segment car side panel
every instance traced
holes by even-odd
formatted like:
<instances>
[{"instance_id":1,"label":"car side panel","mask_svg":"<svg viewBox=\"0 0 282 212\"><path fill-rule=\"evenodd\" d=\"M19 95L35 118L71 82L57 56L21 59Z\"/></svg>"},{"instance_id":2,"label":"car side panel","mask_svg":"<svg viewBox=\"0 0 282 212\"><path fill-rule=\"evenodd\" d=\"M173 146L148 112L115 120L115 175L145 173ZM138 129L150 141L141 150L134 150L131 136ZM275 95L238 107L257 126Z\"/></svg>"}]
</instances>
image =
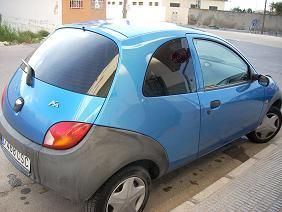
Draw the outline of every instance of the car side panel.
<instances>
[{"instance_id":1,"label":"car side panel","mask_svg":"<svg viewBox=\"0 0 282 212\"><path fill-rule=\"evenodd\" d=\"M168 167L168 161L166 153L160 144L149 137L133 132L112 128L98 126L94 126L84 141L74 148L67 151L56 151L44 148L39 152L38 159L38 172L41 180L40 183L60 193L67 198L78 201L84 201L90 198L112 175L122 168L131 163L141 160L148 160L152 161L159 167L160 175L164 174Z\"/></svg>"},{"instance_id":2,"label":"car side panel","mask_svg":"<svg viewBox=\"0 0 282 212\"><path fill-rule=\"evenodd\" d=\"M202 108L201 113L201 129L199 155L204 155L220 147L233 140L237 139L253 130L258 126L260 115L262 111L264 102L264 89L266 89L257 83L259 82L253 82L222 89L214 90L203 92L199 92L200 99ZM220 100L221 104L219 108L211 110L210 103L215 100Z\"/></svg>"},{"instance_id":3,"label":"car side panel","mask_svg":"<svg viewBox=\"0 0 282 212\"><path fill-rule=\"evenodd\" d=\"M148 64L152 55L156 50L160 46L165 42L180 37L177 35L160 39L162 36L156 34L154 38L149 38L154 42L148 42L139 38L135 40L133 39L123 44L121 55L121 63L117 71L116 76L113 86L98 117L94 124L124 129L144 134L153 138L163 146L168 155L170 165L169 170L174 169L184 164L189 161L196 159L198 154L198 147L200 120L200 111L198 93L192 93L177 95L154 97L145 97L142 92L143 83Z\"/></svg>"}]
</instances>

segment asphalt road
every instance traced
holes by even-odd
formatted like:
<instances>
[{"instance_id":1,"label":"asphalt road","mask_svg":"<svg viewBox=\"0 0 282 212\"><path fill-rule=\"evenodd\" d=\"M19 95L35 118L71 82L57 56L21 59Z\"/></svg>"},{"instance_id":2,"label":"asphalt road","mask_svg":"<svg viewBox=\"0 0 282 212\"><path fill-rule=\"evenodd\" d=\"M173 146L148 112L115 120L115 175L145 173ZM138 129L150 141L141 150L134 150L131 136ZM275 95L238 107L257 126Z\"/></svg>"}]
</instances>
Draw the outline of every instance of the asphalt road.
<instances>
[{"instance_id":1,"label":"asphalt road","mask_svg":"<svg viewBox=\"0 0 282 212\"><path fill-rule=\"evenodd\" d=\"M241 164L262 149L266 147L266 144L254 144L243 138L242 140L209 155L167 175L158 180L153 182L149 201L145 210L146 212L157 211L168 211L183 202L187 200ZM61 197L54 192L32 182L18 171L11 165L0 150L0 211L83 211L83 205L73 203ZM254 65L259 72L265 74L271 74L282 88L282 38L273 37L230 32L209 30L214 33L224 36L240 49ZM16 46L0 47L0 90L2 90L10 77L20 63L20 59L23 58L33 51L36 45L18 45ZM278 137L282 137L280 132Z\"/></svg>"}]
</instances>

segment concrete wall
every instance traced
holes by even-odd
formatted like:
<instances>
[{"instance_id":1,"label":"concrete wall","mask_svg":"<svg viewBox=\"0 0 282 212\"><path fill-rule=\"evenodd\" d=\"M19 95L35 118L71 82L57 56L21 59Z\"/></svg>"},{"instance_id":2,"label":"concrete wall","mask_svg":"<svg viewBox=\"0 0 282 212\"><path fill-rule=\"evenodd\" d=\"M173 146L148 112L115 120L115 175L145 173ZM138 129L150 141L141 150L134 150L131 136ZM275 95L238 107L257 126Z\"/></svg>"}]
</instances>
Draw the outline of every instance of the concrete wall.
<instances>
[{"instance_id":1,"label":"concrete wall","mask_svg":"<svg viewBox=\"0 0 282 212\"><path fill-rule=\"evenodd\" d=\"M263 18L263 14L249 13L235 13L227 11L214 11L198 9L190 9L189 14L188 21L190 25L201 25L217 27L222 28L227 28L243 30L259 31L261 28ZM270 32L282 34L282 16L266 15L265 24L265 31ZM257 25L252 25L253 20L257 20Z\"/></svg>"},{"instance_id":2,"label":"concrete wall","mask_svg":"<svg viewBox=\"0 0 282 212\"><path fill-rule=\"evenodd\" d=\"M63 24L74 23L91 20L104 19L106 19L106 7L105 5L106 1L100 1L100 8L95 8L94 5L95 2L93 0L93 5L91 0L83 0L83 8L70 8L70 1L68 0L63 0L62 13L62 22ZM50 0L45 0L48 1Z\"/></svg>"},{"instance_id":3,"label":"concrete wall","mask_svg":"<svg viewBox=\"0 0 282 212\"><path fill-rule=\"evenodd\" d=\"M11 27L16 28L22 30L26 30L37 31L43 29L51 31L61 24L62 16L61 0L0 0L0 13L2 17L2 22L9 24Z\"/></svg>"},{"instance_id":4,"label":"concrete wall","mask_svg":"<svg viewBox=\"0 0 282 212\"><path fill-rule=\"evenodd\" d=\"M167 9L166 10L166 21L172 22L183 25L186 25L188 22L189 9L191 8L191 5L196 5L198 1L194 0L167 0L165 5ZM200 7L204 9L209 9L209 6L214 6L218 8L219 10L223 10L224 8L225 3L224 0L201 0L201 4ZM180 7L170 7L170 3L179 3L180 5Z\"/></svg>"}]
</instances>

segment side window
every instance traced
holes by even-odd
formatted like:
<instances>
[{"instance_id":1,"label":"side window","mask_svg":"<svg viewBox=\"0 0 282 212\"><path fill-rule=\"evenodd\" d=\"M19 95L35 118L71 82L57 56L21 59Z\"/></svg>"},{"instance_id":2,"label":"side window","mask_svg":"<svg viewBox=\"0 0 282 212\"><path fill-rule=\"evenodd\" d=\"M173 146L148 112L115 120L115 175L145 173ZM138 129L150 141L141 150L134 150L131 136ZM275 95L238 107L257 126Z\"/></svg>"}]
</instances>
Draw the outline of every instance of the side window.
<instances>
[{"instance_id":1,"label":"side window","mask_svg":"<svg viewBox=\"0 0 282 212\"><path fill-rule=\"evenodd\" d=\"M249 74L247 65L237 54L227 47L218 43L206 40L194 39L194 44L196 48L200 61L204 83L205 88L208 89L216 87L225 86L242 82L249 80Z\"/></svg>"},{"instance_id":2,"label":"side window","mask_svg":"<svg viewBox=\"0 0 282 212\"><path fill-rule=\"evenodd\" d=\"M148 66L147 72L145 78L143 90L144 95L153 97L158 96L166 96L170 95L183 94L189 92L194 92L196 89L196 85L193 65L191 56L190 52L186 38L181 38L169 41L159 47L153 55Z\"/></svg>"}]
</instances>

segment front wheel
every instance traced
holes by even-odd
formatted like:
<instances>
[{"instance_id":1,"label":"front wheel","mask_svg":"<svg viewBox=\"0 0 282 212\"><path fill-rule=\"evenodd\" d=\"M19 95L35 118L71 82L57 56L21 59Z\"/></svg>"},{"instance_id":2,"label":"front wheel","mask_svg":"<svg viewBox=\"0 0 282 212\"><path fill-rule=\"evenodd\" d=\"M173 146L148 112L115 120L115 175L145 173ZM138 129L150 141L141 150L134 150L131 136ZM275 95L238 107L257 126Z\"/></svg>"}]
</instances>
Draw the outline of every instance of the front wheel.
<instances>
[{"instance_id":1,"label":"front wheel","mask_svg":"<svg viewBox=\"0 0 282 212\"><path fill-rule=\"evenodd\" d=\"M248 134L247 137L252 141L258 143L265 143L269 141L276 136L276 135L279 131L281 127L282 117L281 113L279 109L275 107L271 107L265 116L260 126L258 126L256 130Z\"/></svg>"},{"instance_id":2,"label":"front wheel","mask_svg":"<svg viewBox=\"0 0 282 212\"><path fill-rule=\"evenodd\" d=\"M125 168L118 172L109 179L94 195L87 203L85 212L122 212L126 211L131 212L142 212L148 200L149 194L149 189L151 181L150 175L149 175L147 170L142 167L136 166L131 166Z\"/></svg>"}]
</instances>

